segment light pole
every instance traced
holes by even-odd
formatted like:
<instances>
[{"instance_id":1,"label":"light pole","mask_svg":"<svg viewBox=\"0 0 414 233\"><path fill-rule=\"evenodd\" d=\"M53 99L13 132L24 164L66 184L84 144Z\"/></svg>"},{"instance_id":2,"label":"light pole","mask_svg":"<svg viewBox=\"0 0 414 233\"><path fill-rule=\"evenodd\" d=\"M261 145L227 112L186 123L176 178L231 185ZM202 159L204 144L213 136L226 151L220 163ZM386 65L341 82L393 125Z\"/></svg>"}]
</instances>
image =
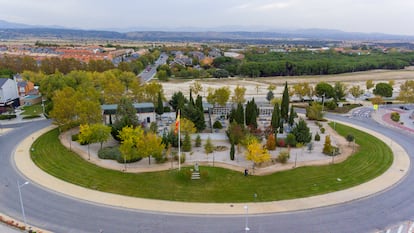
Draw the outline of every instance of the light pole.
<instances>
[{"instance_id":1,"label":"light pole","mask_svg":"<svg viewBox=\"0 0 414 233\"><path fill-rule=\"evenodd\" d=\"M29 184L29 182L27 181L22 184L21 183L20 185L18 180L17 183L19 195L21 208L24 222L25 230L27 226L25 213L23 203L21 191L21 188L25 185Z\"/></svg>"},{"instance_id":2,"label":"light pole","mask_svg":"<svg viewBox=\"0 0 414 233\"><path fill-rule=\"evenodd\" d=\"M324 105L325 93L323 93L322 98L322 114L324 111Z\"/></svg>"},{"instance_id":3,"label":"light pole","mask_svg":"<svg viewBox=\"0 0 414 233\"><path fill-rule=\"evenodd\" d=\"M42 104L43 116L45 116L45 106L44 101L45 101L42 95Z\"/></svg>"},{"instance_id":4,"label":"light pole","mask_svg":"<svg viewBox=\"0 0 414 233\"><path fill-rule=\"evenodd\" d=\"M244 206L245 212L245 232L247 233L250 229L248 226L248 206L246 205Z\"/></svg>"}]
</instances>

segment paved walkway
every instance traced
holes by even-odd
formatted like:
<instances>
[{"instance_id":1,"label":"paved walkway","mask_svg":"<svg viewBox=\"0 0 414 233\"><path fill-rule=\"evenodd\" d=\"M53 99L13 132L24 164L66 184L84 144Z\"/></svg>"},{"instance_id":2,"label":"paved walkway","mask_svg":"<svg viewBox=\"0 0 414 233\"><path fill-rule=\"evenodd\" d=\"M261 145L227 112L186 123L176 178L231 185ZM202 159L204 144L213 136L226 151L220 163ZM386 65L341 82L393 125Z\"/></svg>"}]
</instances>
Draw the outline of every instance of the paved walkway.
<instances>
[{"instance_id":1,"label":"paved walkway","mask_svg":"<svg viewBox=\"0 0 414 233\"><path fill-rule=\"evenodd\" d=\"M244 152L244 148L236 149L235 161L230 160L229 153L230 146L227 140L216 140L212 139L215 145L227 147L225 151L219 151L206 155L202 147L193 147L192 153L186 153L186 162L181 166L192 166L197 163L201 165L216 166L243 172L246 168L255 175L265 175L280 171L292 169L292 167L297 167L315 165L326 165L332 163L332 157L326 155L321 152L325 141L325 135L331 135L332 145L336 146L340 148L341 154L334 158L334 162L341 162L351 155L353 149L346 140L329 127L325 125L326 132L321 135L321 141L314 143L314 147L311 153L304 147L300 149L292 147L290 152L291 156L286 164L282 164L274 162L269 162L266 166L252 168L253 163L245 159ZM156 164L155 159L151 159L151 164L146 157L138 162L123 164L113 160L103 160L99 158L97 154L100 148L99 143L89 145L89 150L87 145L81 145L71 140L72 135L78 133L78 129L72 129L61 134L59 138L64 146L78 154L86 160L99 166L110 169L134 173L138 173L155 171L159 171L178 168L178 162L172 163L168 162L161 164ZM273 161L275 161L281 150L285 150L288 148L278 148L273 151L269 151L272 157ZM112 139L102 145L105 147L117 145L116 141ZM318 126L309 123L308 127L314 132L319 131Z\"/></svg>"}]
</instances>

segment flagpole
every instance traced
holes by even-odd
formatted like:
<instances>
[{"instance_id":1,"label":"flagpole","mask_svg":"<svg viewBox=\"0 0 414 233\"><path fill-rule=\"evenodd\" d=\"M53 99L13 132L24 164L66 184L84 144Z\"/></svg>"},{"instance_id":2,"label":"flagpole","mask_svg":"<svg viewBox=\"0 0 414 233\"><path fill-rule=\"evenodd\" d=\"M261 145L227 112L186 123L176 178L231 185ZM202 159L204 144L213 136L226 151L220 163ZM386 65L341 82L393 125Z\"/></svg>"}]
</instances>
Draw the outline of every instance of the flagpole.
<instances>
[{"instance_id":1,"label":"flagpole","mask_svg":"<svg viewBox=\"0 0 414 233\"><path fill-rule=\"evenodd\" d=\"M178 158L178 166L180 172L181 169L181 156L180 141L180 135L181 121L180 123L181 119L179 118L178 127L178 155L179 153ZM178 116L179 117L180 117L180 111L179 109Z\"/></svg>"}]
</instances>

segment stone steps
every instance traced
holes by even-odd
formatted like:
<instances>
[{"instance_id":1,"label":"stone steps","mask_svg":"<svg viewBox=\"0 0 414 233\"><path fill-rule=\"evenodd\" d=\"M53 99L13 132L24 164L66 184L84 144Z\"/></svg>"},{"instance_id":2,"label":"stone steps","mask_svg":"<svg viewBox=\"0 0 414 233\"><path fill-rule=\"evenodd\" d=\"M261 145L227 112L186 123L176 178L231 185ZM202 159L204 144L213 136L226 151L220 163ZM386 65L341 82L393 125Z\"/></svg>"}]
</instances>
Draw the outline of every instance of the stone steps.
<instances>
[{"instance_id":1,"label":"stone steps","mask_svg":"<svg viewBox=\"0 0 414 233\"><path fill-rule=\"evenodd\" d=\"M198 172L192 172L191 179L194 180L199 180L200 178L200 173Z\"/></svg>"}]
</instances>

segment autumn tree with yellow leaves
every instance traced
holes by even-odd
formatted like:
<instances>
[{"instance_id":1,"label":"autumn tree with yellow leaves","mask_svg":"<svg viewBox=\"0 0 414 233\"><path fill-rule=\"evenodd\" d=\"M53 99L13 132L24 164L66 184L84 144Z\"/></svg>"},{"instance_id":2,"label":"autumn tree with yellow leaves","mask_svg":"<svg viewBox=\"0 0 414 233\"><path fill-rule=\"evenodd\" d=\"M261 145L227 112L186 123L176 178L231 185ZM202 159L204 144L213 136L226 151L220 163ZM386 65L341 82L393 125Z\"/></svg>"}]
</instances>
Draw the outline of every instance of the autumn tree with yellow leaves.
<instances>
[{"instance_id":1,"label":"autumn tree with yellow leaves","mask_svg":"<svg viewBox=\"0 0 414 233\"><path fill-rule=\"evenodd\" d=\"M271 160L271 157L267 149L265 149L257 140L253 140L247 145L246 158L246 159L254 162L254 164L259 164L265 162L267 162Z\"/></svg>"}]
</instances>

